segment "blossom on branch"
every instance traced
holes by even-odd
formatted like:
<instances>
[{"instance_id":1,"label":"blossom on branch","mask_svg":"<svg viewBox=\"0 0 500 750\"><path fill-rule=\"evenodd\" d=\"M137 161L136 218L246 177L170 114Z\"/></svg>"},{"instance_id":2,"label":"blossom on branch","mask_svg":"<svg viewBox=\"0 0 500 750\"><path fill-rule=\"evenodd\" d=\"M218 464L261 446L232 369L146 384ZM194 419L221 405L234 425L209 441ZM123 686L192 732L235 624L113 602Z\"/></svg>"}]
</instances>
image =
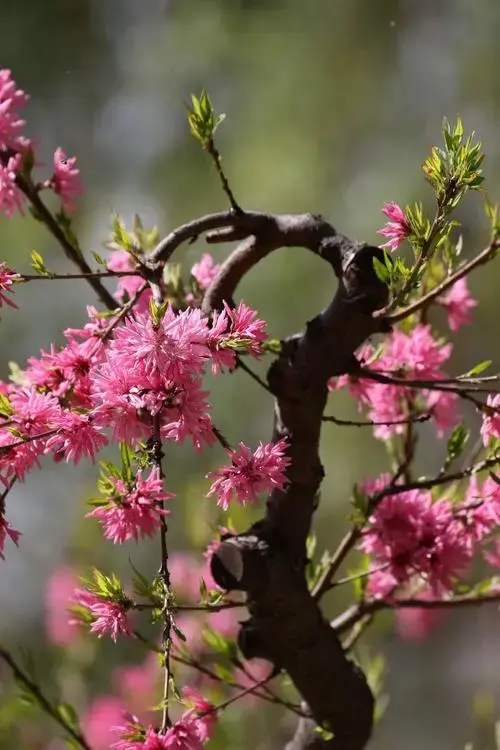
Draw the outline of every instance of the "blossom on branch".
<instances>
[{"instance_id":1,"label":"blossom on branch","mask_svg":"<svg viewBox=\"0 0 500 750\"><path fill-rule=\"evenodd\" d=\"M54 452L58 458L64 458L67 462L72 461L76 466L83 457L89 457L93 462L97 452L108 443L108 439L102 433L100 428L95 426L92 419L89 415L69 410L62 410L60 414L52 421L52 425L58 432L47 440L45 453Z\"/></svg>"},{"instance_id":2,"label":"blossom on branch","mask_svg":"<svg viewBox=\"0 0 500 750\"><path fill-rule=\"evenodd\" d=\"M54 154L54 171L51 179L49 182L55 193L60 196L63 207L67 213L72 213L75 209L74 199L83 193L83 187L80 180L80 170L75 167L77 157L68 158L62 149L58 148Z\"/></svg>"},{"instance_id":3,"label":"blossom on branch","mask_svg":"<svg viewBox=\"0 0 500 750\"><path fill-rule=\"evenodd\" d=\"M25 199L23 194L16 184L16 176L20 169L22 160L21 154L16 154L9 157L4 165L0 160L0 209L9 219L17 209L22 215L24 214L23 205Z\"/></svg>"},{"instance_id":4,"label":"blossom on branch","mask_svg":"<svg viewBox=\"0 0 500 750\"><path fill-rule=\"evenodd\" d=\"M143 478L141 469L139 470L133 486L128 487L122 479L116 479L115 484L116 493L111 498L108 504L97 507L86 516L99 519L103 525L105 538L111 540L117 545L131 539L137 541L141 538L147 536L151 537L161 527L161 518L168 515L170 511L162 508L161 503L175 497L172 493L164 491L163 482L159 474L159 469L155 466L147 479Z\"/></svg>"},{"instance_id":5,"label":"blossom on branch","mask_svg":"<svg viewBox=\"0 0 500 750\"><path fill-rule=\"evenodd\" d=\"M72 598L73 605L77 605L76 609L81 609L87 612L92 622L90 630L100 638L104 635L109 635L115 643L119 635L122 634L128 636L132 635L128 618L128 607L126 601L114 601L92 592L84 589L79 588L74 591ZM73 624L80 623L76 617L69 621Z\"/></svg>"},{"instance_id":6,"label":"blossom on branch","mask_svg":"<svg viewBox=\"0 0 500 750\"><path fill-rule=\"evenodd\" d=\"M217 274L220 268L220 265L215 263L213 257L208 253L204 253L201 258L200 261L194 264L191 269L191 275L195 278L198 283L199 287L203 290L207 289Z\"/></svg>"},{"instance_id":7,"label":"blossom on branch","mask_svg":"<svg viewBox=\"0 0 500 750\"><path fill-rule=\"evenodd\" d=\"M17 546L21 533L13 528L3 513L0 513L0 558L5 559L3 552L6 539L9 537L13 543Z\"/></svg>"},{"instance_id":8,"label":"blossom on branch","mask_svg":"<svg viewBox=\"0 0 500 750\"><path fill-rule=\"evenodd\" d=\"M388 241L381 246L386 247L393 251L397 250L399 246L411 233L411 228L409 222L400 206L393 201L384 205L382 212L390 219L382 229L378 230L378 234L388 238Z\"/></svg>"},{"instance_id":9,"label":"blossom on branch","mask_svg":"<svg viewBox=\"0 0 500 750\"><path fill-rule=\"evenodd\" d=\"M445 309L448 315L448 322L450 329L454 332L458 331L462 326L471 323L470 313L479 303L470 294L467 284L467 279L464 277L456 282L447 293L437 299L438 303Z\"/></svg>"},{"instance_id":10,"label":"blossom on branch","mask_svg":"<svg viewBox=\"0 0 500 750\"><path fill-rule=\"evenodd\" d=\"M232 462L231 465L222 467L216 471L208 473L207 478L214 479L207 496L215 495L217 499L217 504L227 510L232 499L237 499L240 504L257 503L258 499L257 495L275 488L282 490L287 482L285 472L291 461L285 454L287 447L287 440L283 439L275 443L260 443L256 450L252 452L242 441L237 449L227 451Z\"/></svg>"},{"instance_id":11,"label":"blossom on branch","mask_svg":"<svg viewBox=\"0 0 500 750\"><path fill-rule=\"evenodd\" d=\"M13 285L16 280L20 278L19 274L12 272L4 263L0 263L0 308L3 303L11 307L16 308L18 307L10 298L6 296L6 293L12 294L13 290Z\"/></svg>"},{"instance_id":12,"label":"blossom on branch","mask_svg":"<svg viewBox=\"0 0 500 750\"><path fill-rule=\"evenodd\" d=\"M465 571L472 558L473 544L470 535L464 533L464 526L454 513L453 505L445 498L433 503L430 491L412 490L383 498L372 515L359 546L363 551L371 556L374 567L384 569L382 574L371 579L367 588L373 595L386 596L390 591L390 578L395 586L407 582L415 575L421 577L434 592L440 593L451 589L456 578Z\"/></svg>"},{"instance_id":13,"label":"blossom on branch","mask_svg":"<svg viewBox=\"0 0 500 750\"><path fill-rule=\"evenodd\" d=\"M500 394L496 394L494 395L488 395L485 408L483 406L483 419L480 432L483 441L483 445L487 447L490 437L496 438L500 438Z\"/></svg>"},{"instance_id":14,"label":"blossom on branch","mask_svg":"<svg viewBox=\"0 0 500 750\"><path fill-rule=\"evenodd\" d=\"M7 69L0 69L0 150L4 150L11 149L17 151L26 149L29 145L29 141L21 135L21 131L26 123L20 116L18 110L26 105L29 97L22 90L18 88L12 77L11 71Z\"/></svg>"},{"instance_id":15,"label":"blossom on branch","mask_svg":"<svg viewBox=\"0 0 500 750\"><path fill-rule=\"evenodd\" d=\"M332 380L329 386L332 389L348 384L353 395L358 399L360 408L366 405L369 419L376 423L374 427L374 436L384 440L394 435L403 434L405 429L405 422L408 418L410 405L414 407L419 404L432 414L438 436L441 437L446 430L454 426L458 421L457 407L458 397L453 392L422 387L418 390L407 388L403 385L379 382L368 379L342 376L338 381ZM445 379L446 375L441 368L451 355L452 345L435 339L429 325L418 324L408 334L396 329L386 339L382 352L375 361L370 364L370 369L387 376L395 375L398 379L427 380ZM364 346L362 350L364 359L368 359L375 353L372 347Z\"/></svg>"}]
</instances>

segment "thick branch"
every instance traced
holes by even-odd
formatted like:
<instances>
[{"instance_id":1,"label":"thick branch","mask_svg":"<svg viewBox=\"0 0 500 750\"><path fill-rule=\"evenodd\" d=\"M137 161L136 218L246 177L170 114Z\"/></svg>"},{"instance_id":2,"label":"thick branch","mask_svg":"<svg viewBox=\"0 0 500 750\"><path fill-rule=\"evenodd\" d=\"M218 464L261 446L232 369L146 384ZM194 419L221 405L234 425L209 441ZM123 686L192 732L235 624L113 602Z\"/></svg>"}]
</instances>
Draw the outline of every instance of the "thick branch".
<instances>
[{"instance_id":1,"label":"thick branch","mask_svg":"<svg viewBox=\"0 0 500 750\"><path fill-rule=\"evenodd\" d=\"M322 419L328 393L327 382L333 376L348 372L352 367L354 352L367 337L386 328L383 320L372 318L372 312L387 303L387 290L373 272L373 257L381 254L380 249L356 244L339 234L320 217L306 214L293 217L284 216L250 215L262 230L245 239L230 256L206 294L204 308L208 311L231 299L242 276L271 251L282 246L303 246L327 260L339 279L338 289L329 307L308 324L305 331L283 342L282 352L270 369L268 377L270 388L276 397L274 439L288 438L291 463L288 472L289 483L284 490L272 492L268 499L266 516L245 534L225 539L212 557L212 571L215 581L225 588L246 590L251 619L243 625L239 639L241 649L247 658L258 656L268 659L278 670L285 669L309 707L314 722L329 728L334 734L333 739L326 739L312 730L312 720L300 726L290 748L331 748L337 750L362 750L371 735L373 716L373 697L363 675L346 656L337 635L326 621L307 588L304 572L306 539L309 532L323 473L318 451ZM218 239L242 239L243 226L233 217L232 227Z\"/></svg>"}]
</instances>

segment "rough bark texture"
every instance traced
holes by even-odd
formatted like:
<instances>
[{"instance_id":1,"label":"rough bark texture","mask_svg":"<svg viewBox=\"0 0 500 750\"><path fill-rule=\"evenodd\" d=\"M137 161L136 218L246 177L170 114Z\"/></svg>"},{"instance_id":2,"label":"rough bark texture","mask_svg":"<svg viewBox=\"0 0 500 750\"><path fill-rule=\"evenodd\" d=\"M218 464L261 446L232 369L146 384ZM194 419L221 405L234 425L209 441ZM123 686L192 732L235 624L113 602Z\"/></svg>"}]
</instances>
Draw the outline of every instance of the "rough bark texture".
<instances>
[{"instance_id":1,"label":"rough bark texture","mask_svg":"<svg viewBox=\"0 0 500 750\"><path fill-rule=\"evenodd\" d=\"M240 217L228 212L205 218L190 225L191 236L207 231L208 242L241 241L206 293L203 308L207 312L220 307L223 300L232 300L238 282L256 263L278 247L304 246L328 262L339 281L330 305L306 325L305 331L284 341L282 351L268 371L268 384L275 397L274 440L287 436L291 461L287 474L289 482L284 491L274 491L269 495L265 517L244 534L224 539L212 558L212 574L217 583L228 590L245 590L250 618L242 627L238 641L246 658L262 657L288 673L306 704L313 719L302 719L287 750L363 750L372 732L374 700L363 674L345 654L337 634L326 621L307 587L305 576L305 546L324 473L318 450L329 377L352 371L356 364L354 352L370 334L384 330L384 321L370 314L387 303L387 290L373 271L373 256L381 257L381 249L351 242L321 217L310 214L294 216L276 216L247 212ZM156 251L153 261L166 260L187 234L171 234ZM328 740L313 729L317 723L329 728L334 736Z\"/></svg>"}]
</instances>

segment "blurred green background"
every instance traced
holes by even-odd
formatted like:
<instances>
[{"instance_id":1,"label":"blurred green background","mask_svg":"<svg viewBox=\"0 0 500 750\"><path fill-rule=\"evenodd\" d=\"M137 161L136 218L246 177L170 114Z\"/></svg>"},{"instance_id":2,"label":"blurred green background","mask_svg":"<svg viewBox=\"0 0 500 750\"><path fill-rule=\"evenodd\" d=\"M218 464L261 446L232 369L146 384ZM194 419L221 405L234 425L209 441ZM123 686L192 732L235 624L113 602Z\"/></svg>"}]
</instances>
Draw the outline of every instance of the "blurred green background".
<instances>
[{"instance_id":1,"label":"blurred green background","mask_svg":"<svg viewBox=\"0 0 500 750\"><path fill-rule=\"evenodd\" d=\"M484 145L486 185L492 200L500 198L500 47L500 9L497 0L312 0L140 0L2 0L0 7L0 67L10 67L17 82L31 97L26 113L28 135L35 140L41 168L50 173L51 156L57 145L78 158L86 191L75 220L84 249L101 251L114 211L130 222L135 211L164 233L185 220L225 207L225 200L208 159L188 133L183 102L204 86L227 118L217 135L226 169L239 202L246 208L285 212L320 211L344 234L378 244L376 230L385 222L379 210L384 202L421 199L430 211L433 199L419 168L433 143L439 142L442 117L461 114L467 131L475 130ZM48 464L8 496L8 518L23 534L19 551L10 546L0 568L0 636L3 642L32 649L47 684L57 685L84 712L95 695L113 692L111 674L120 662L140 663L144 656L131 645L82 644L72 657L82 674L76 681L58 649L45 644L45 582L64 564L83 572L92 565L129 574L128 558L152 575L159 561L155 544L115 548L101 541L96 523L82 520L97 471L91 466L70 467ZM391 699L370 746L375 750L452 750L486 731L490 716L500 715L500 642L500 617L495 607L449 615L426 641L402 639L389 619L380 619L366 640L371 653L382 653L390 666L385 688ZM268 321L272 337L295 332L330 299L336 283L307 251L292 249L277 252L243 282L240 295ZM81 281L57 285L29 284L15 292L19 310L6 309L0 326L1 376L7 378L10 359L20 364L53 341L62 343L61 329L85 322L85 305L96 301ZM364 431L327 425L321 450L327 473L317 519L320 546L334 547L344 531L352 482L386 469L384 447ZM216 447L199 457L188 450L168 450L167 485L178 495L171 524L171 547L200 555L210 537L210 524L225 520L204 497L208 485L203 474L224 459ZM232 443L269 438L272 421L271 400L241 372L215 381L212 394L216 423ZM476 271L469 288L482 303L470 325L454 344L453 373L489 358L498 364L498 267ZM235 707L214 747L281 748L295 722L255 706ZM1 258L17 270L29 269L29 250L38 249L53 270L70 270L54 242L32 220L0 220ZM471 255L488 241L481 196L473 195L460 207L465 254ZM422 425L418 464L427 473L438 467L443 448L435 443L434 431ZM35 733L0 733L0 747L58 748ZM355 416L356 406L344 395L335 395L331 405L337 417ZM200 242L177 253L188 270L207 248ZM332 614L348 602L348 591L329 597ZM238 513L232 518L240 530L259 513ZM229 251L223 246L212 251L218 259Z\"/></svg>"}]
</instances>

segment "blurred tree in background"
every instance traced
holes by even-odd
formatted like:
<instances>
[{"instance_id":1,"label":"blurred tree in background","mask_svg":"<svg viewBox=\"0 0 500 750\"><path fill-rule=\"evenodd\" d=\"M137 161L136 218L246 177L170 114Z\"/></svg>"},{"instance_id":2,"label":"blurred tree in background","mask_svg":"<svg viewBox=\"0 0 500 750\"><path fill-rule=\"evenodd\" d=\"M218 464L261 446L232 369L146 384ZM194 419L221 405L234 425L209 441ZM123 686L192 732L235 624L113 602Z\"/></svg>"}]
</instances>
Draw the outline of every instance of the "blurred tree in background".
<instances>
[{"instance_id":1,"label":"blurred tree in background","mask_svg":"<svg viewBox=\"0 0 500 750\"><path fill-rule=\"evenodd\" d=\"M483 142L489 193L500 194L498 125L500 94L498 74L500 17L496 0L441 0L329 1L206 0L188 3L180 0L25 0L21 4L5 0L0 11L0 68L11 68L18 83L31 97L26 113L30 137L37 138L39 158L49 165L56 146L78 156L86 191L75 220L83 247L102 253L101 241L110 232L110 216L118 211L130 224L134 211L164 234L183 221L222 208L223 198L214 171L188 134L182 102L205 86L232 124L220 131L219 145L241 205L255 210L323 213L341 233L377 244L381 204L396 199L402 204L425 194L419 168L440 129L442 116L462 115L467 133L475 129ZM98 724L101 696L118 693L131 706L151 683L138 646L81 640L70 654L79 671L68 670L61 651L48 641L50 590L61 591L65 580L93 565L129 575L128 557L103 542L96 523L79 524L96 477L91 466L46 465L13 491L8 510L13 525L23 531L23 550L9 553L0 576L0 638L6 644L22 644L36 654L39 670ZM498 653L500 621L496 606L449 615L424 643L393 623L392 615L381 616L368 639L371 653L381 653L391 665L384 689L392 698L370 747L445 750L461 746L499 714ZM301 250L276 253L246 279L238 292L268 323L271 336L278 338L300 329L332 296L332 282L312 255ZM85 287L63 283L47 306L43 285L22 285L16 293L19 311L5 310L0 328L2 356L0 377L8 378L10 361L20 363L53 341L61 343L61 325L80 327L86 320L85 305L94 303ZM332 427L323 434L322 459L327 472L317 524L319 546L334 547L345 531L347 498L360 474L379 474L384 448L362 431ZM178 448L168 460L169 489L182 499L170 523L170 538L175 540L180 582L188 577L181 564L191 555L199 566L215 525L228 521L204 495L206 488L199 478L217 465L218 458ZM224 432L252 444L271 435L272 399L242 373L213 382L214 419ZM477 271L469 286L480 303L474 327L464 332L454 346L453 365L460 372L489 354L497 367L496 265ZM249 703L228 712L215 747L268 748L282 746L291 729L274 707L264 710ZM29 271L29 249L40 251L53 271L72 270L50 237L33 221L1 219L2 258L18 271ZM480 200L474 194L460 206L466 257L487 243ZM428 472L439 470L442 460L423 425L419 460ZM157 561L153 545L143 544L129 552L135 565L153 574ZM356 406L344 394L331 397L339 417L354 418ZM3 731L2 698L0 693L0 747L19 748L19 737ZM184 249L183 262L191 267L206 249L202 241ZM332 616L347 603L344 591L332 595L328 605ZM50 747L28 729L23 741L28 748ZM254 514L230 513L235 528L242 528ZM218 247L213 254L219 261L228 251Z\"/></svg>"}]
</instances>

